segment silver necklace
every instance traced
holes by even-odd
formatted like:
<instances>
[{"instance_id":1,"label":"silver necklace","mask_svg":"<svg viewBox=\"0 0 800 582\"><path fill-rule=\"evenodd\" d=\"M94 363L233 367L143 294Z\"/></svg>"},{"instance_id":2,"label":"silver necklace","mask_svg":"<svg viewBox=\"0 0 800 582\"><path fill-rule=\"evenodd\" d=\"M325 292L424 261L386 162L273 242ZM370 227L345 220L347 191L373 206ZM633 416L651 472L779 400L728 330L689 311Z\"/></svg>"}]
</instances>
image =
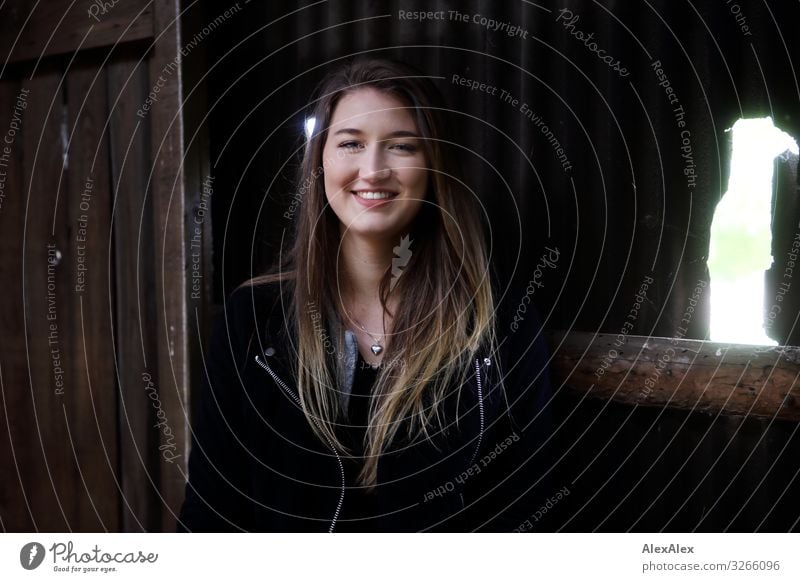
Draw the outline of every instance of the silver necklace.
<instances>
[{"instance_id":1,"label":"silver necklace","mask_svg":"<svg viewBox=\"0 0 800 582\"><path fill-rule=\"evenodd\" d=\"M377 356L381 354L384 348L380 344L381 340L372 335L358 320L353 317L353 320L369 337L373 339L374 343L369 347L374 355Z\"/></svg>"}]
</instances>

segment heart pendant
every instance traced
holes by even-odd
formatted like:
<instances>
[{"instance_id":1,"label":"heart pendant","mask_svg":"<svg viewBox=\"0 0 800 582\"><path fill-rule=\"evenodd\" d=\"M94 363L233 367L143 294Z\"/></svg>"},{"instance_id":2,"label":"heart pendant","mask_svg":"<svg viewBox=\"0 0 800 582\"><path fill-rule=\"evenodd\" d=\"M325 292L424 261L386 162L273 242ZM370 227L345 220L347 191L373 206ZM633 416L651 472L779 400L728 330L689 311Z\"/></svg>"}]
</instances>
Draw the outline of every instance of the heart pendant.
<instances>
[{"instance_id":1,"label":"heart pendant","mask_svg":"<svg viewBox=\"0 0 800 582\"><path fill-rule=\"evenodd\" d=\"M371 349L372 353L376 356L380 354L383 350L382 346L381 346L377 344L372 344Z\"/></svg>"}]
</instances>

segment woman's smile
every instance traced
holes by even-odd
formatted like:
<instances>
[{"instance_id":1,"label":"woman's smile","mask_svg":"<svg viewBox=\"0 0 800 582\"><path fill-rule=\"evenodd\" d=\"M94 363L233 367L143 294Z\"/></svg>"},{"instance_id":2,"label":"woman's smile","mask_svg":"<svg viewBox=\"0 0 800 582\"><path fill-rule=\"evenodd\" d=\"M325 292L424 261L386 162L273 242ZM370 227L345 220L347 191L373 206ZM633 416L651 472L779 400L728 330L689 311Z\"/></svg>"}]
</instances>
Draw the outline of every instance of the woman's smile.
<instances>
[{"instance_id":1,"label":"woman's smile","mask_svg":"<svg viewBox=\"0 0 800 582\"><path fill-rule=\"evenodd\" d=\"M393 191L380 191L371 190L367 191L353 191L357 201L366 207L369 208L381 207L387 205L389 201L397 196L399 192Z\"/></svg>"}]
</instances>

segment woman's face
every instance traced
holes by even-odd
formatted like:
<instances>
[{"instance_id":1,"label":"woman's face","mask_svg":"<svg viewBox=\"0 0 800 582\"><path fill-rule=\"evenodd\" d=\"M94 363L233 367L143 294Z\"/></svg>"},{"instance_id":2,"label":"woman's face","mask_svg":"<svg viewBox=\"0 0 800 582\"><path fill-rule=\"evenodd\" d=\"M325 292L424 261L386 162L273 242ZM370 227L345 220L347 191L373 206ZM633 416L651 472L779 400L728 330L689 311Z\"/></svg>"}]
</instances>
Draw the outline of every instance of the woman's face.
<instances>
[{"instance_id":1,"label":"woman's face","mask_svg":"<svg viewBox=\"0 0 800 582\"><path fill-rule=\"evenodd\" d=\"M392 95L370 88L365 88L349 92L340 99L335 108L323 150L324 186L328 202L344 227L355 233L367 236L396 237L407 229L419 211L425 197L428 177L428 167L417 125L407 105Z\"/></svg>"}]
</instances>

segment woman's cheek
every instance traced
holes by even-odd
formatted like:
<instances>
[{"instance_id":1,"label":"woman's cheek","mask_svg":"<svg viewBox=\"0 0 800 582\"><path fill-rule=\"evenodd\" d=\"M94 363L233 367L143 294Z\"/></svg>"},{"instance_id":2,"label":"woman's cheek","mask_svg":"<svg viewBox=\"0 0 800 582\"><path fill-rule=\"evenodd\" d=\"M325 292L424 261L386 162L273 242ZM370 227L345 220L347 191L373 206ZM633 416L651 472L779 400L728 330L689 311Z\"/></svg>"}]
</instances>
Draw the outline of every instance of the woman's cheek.
<instances>
[{"instance_id":1,"label":"woman's cheek","mask_svg":"<svg viewBox=\"0 0 800 582\"><path fill-rule=\"evenodd\" d=\"M342 198L343 188L343 184L336 172L336 168L329 168L324 173L324 186L327 197L329 201L336 202Z\"/></svg>"}]
</instances>

